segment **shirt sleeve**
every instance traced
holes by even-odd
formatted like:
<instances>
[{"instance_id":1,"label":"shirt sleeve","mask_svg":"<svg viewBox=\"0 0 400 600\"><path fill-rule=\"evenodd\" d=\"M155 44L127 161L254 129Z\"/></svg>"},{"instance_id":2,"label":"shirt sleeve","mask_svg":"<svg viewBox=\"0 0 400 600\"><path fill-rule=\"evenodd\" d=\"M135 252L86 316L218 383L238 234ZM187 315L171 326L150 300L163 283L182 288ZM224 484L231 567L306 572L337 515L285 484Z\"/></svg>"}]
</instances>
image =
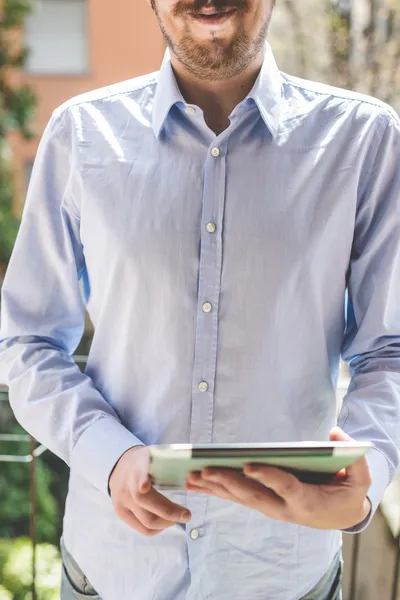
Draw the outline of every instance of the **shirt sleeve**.
<instances>
[{"instance_id":1,"label":"shirt sleeve","mask_svg":"<svg viewBox=\"0 0 400 600\"><path fill-rule=\"evenodd\" d=\"M74 149L72 141L68 139L65 113L60 111L53 114L40 143L32 174L19 231L2 288L0 339L0 381L8 385L11 406L18 421L30 434L65 461L73 469L107 495L109 475L121 455L128 449L142 443L122 425L116 413L95 387L93 381L79 370L72 358L82 336L84 328L84 308L79 282L86 270L80 235L79 187L74 176Z\"/></svg>"},{"instance_id":2,"label":"shirt sleeve","mask_svg":"<svg viewBox=\"0 0 400 600\"><path fill-rule=\"evenodd\" d=\"M364 522L347 531L355 533L364 529L372 519L388 486L398 469L400 440L400 123L392 114L382 117L383 121L378 141L371 149L375 157L367 166L368 172L364 181L360 181L359 200L348 280L347 322L342 352L343 359L349 363L351 379L349 389L343 403L339 424L348 434L357 440L369 440L374 446L367 456L372 477L372 484L368 493L372 506L371 514Z\"/></svg>"}]
</instances>

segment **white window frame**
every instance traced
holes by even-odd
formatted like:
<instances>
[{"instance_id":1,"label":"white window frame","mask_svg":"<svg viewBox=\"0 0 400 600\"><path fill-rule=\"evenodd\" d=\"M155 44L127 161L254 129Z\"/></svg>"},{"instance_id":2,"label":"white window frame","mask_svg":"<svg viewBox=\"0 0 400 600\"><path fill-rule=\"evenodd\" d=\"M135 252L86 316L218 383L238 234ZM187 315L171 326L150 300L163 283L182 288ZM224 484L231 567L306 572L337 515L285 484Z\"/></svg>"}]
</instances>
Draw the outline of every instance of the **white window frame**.
<instances>
[{"instance_id":1,"label":"white window frame","mask_svg":"<svg viewBox=\"0 0 400 600\"><path fill-rule=\"evenodd\" d=\"M57 68L51 69L34 69L30 68L28 63L24 66L24 71L27 75L43 77L80 77L90 75L90 52L89 29L89 0L82 0L83 8L83 27L85 35L84 34L85 58L85 64L83 68L79 70L58 70ZM26 26L24 29L24 37L27 38L26 31ZM29 45L26 41L28 49L29 49ZM46 2L46 0L41 1Z\"/></svg>"}]
</instances>

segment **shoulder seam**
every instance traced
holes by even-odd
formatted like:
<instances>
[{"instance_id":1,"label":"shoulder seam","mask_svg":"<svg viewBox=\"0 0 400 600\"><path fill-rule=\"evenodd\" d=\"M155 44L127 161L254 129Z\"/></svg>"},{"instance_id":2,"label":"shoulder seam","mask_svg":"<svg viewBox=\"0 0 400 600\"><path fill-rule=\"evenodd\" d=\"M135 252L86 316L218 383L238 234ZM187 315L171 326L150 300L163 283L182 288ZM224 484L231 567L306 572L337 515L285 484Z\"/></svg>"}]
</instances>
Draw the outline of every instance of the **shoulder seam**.
<instances>
[{"instance_id":1,"label":"shoulder seam","mask_svg":"<svg viewBox=\"0 0 400 600\"><path fill-rule=\"evenodd\" d=\"M139 87L136 87L132 89L124 91L116 92L113 94L108 95L105 93L104 95L97 98L93 98L92 100L78 100L74 103L72 100L68 100L64 103L59 106L55 111L56 112L65 105L68 105L59 113L64 113L69 107L78 106L87 103L92 103L97 101L101 101L107 99L112 98L116 96L121 96L126 95L133 92L140 91L152 85L157 84L157 80L154 79ZM92 92L87 92L88 95Z\"/></svg>"},{"instance_id":2,"label":"shoulder seam","mask_svg":"<svg viewBox=\"0 0 400 600\"><path fill-rule=\"evenodd\" d=\"M386 103L378 99L375 103L367 100L349 97L344 94L343 95L320 91L304 86L302 86L291 81L285 82L284 80L284 84L289 85L297 89L307 91L322 96L322 95L327 96L334 98L357 102L378 108L380 108L394 121L395 121L394 110ZM386 106L381 106L381 103L386 104ZM360 93L355 91L352 93Z\"/></svg>"}]
</instances>

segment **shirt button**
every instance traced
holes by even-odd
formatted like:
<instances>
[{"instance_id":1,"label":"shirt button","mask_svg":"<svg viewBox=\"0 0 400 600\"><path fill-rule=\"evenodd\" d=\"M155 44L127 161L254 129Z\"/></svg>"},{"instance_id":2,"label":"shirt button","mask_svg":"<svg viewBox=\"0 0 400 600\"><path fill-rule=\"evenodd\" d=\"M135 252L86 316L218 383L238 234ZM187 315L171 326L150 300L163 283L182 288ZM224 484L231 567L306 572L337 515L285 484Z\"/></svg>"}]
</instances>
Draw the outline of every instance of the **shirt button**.
<instances>
[{"instance_id":1,"label":"shirt button","mask_svg":"<svg viewBox=\"0 0 400 600\"><path fill-rule=\"evenodd\" d=\"M205 392L207 391L209 387L207 382L203 381L199 384L198 388L200 392Z\"/></svg>"},{"instance_id":2,"label":"shirt button","mask_svg":"<svg viewBox=\"0 0 400 600\"><path fill-rule=\"evenodd\" d=\"M212 222L209 222L206 226L206 231L209 233L214 233L216 230L216 224Z\"/></svg>"},{"instance_id":3,"label":"shirt button","mask_svg":"<svg viewBox=\"0 0 400 600\"><path fill-rule=\"evenodd\" d=\"M213 147L211 150L211 155L216 158L220 156L220 151L218 147Z\"/></svg>"},{"instance_id":4,"label":"shirt button","mask_svg":"<svg viewBox=\"0 0 400 600\"><path fill-rule=\"evenodd\" d=\"M204 313L210 313L212 309L212 306L210 302L206 302L202 304L202 309Z\"/></svg>"},{"instance_id":5,"label":"shirt button","mask_svg":"<svg viewBox=\"0 0 400 600\"><path fill-rule=\"evenodd\" d=\"M195 109L191 106L186 106L185 109L186 114L191 115L195 114Z\"/></svg>"},{"instance_id":6,"label":"shirt button","mask_svg":"<svg viewBox=\"0 0 400 600\"><path fill-rule=\"evenodd\" d=\"M192 540L197 540L199 536L200 535L198 530L196 529L194 529L190 531L190 536Z\"/></svg>"}]
</instances>

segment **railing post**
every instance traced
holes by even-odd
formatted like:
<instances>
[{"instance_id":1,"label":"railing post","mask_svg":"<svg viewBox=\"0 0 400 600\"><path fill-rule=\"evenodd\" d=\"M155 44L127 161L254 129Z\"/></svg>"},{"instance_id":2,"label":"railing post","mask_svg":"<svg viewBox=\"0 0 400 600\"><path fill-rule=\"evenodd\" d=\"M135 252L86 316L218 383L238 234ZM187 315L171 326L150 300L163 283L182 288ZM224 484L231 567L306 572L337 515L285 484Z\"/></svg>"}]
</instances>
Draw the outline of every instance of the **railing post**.
<instances>
[{"instance_id":1,"label":"railing post","mask_svg":"<svg viewBox=\"0 0 400 600\"><path fill-rule=\"evenodd\" d=\"M36 444L34 438L30 435L30 463L29 467L30 471L30 512L29 533L32 543L32 586L31 590L32 594L32 600L37 600L36 587L36 509L36 458L35 454Z\"/></svg>"},{"instance_id":2,"label":"railing post","mask_svg":"<svg viewBox=\"0 0 400 600\"><path fill-rule=\"evenodd\" d=\"M349 600L355 600L356 598L357 575L358 563L359 559L360 541L360 534L355 534L354 539L352 553L352 566L350 586L350 593Z\"/></svg>"},{"instance_id":3,"label":"railing post","mask_svg":"<svg viewBox=\"0 0 400 600\"><path fill-rule=\"evenodd\" d=\"M392 595L391 599L393 600L397 600L398 584L400 572L400 535L396 537L396 561L394 575L392 590Z\"/></svg>"}]
</instances>

